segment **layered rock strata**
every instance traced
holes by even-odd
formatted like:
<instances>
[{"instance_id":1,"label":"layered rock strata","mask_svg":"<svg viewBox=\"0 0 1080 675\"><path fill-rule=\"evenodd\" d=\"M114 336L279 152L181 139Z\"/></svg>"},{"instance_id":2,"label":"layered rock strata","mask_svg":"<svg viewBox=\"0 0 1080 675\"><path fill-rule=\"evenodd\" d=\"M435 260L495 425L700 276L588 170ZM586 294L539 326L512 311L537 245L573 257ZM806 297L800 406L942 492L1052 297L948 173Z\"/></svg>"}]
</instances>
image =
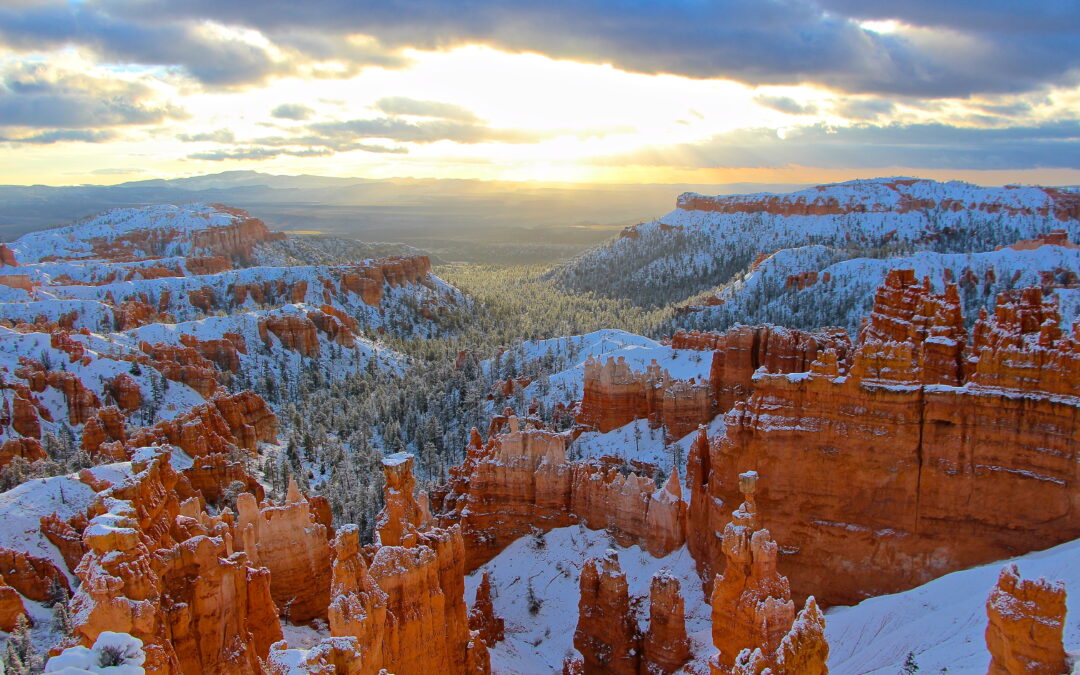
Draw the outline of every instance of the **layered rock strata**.
<instances>
[{"instance_id":1,"label":"layered rock strata","mask_svg":"<svg viewBox=\"0 0 1080 675\"><path fill-rule=\"evenodd\" d=\"M657 489L652 477L622 472L616 466L600 461L569 461L566 456L570 435L534 427L525 428L517 417L509 417L506 431L494 435L485 445L475 432L462 466L452 468L448 492L433 495L432 502L439 521L445 525L460 524L465 542L466 568L471 571L489 560L514 540L537 529L544 530L581 523L593 529L609 529L621 544L638 543L660 558L684 544L686 533L686 507L677 473L673 473L663 488Z\"/></svg>"},{"instance_id":2,"label":"layered rock strata","mask_svg":"<svg viewBox=\"0 0 1080 675\"><path fill-rule=\"evenodd\" d=\"M826 603L853 603L866 597L915 587L945 573L1020 554L1080 536L1075 500L1077 431L1080 419L1080 334L1059 332L1057 308L1035 288L1002 295L995 314L978 321L968 349L954 286L937 295L906 271L891 272L856 349L845 365L834 350L824 350L806 374L755 374L752 395L726 414L724 436L711 440L699 436L689 456L688 481L692 492L688 544L704 571L723 569L724 556L716 536L726 521L725 509L739 500L736 477L747 469L769 474L770 482L758 495L768 528L785 544L778 566L790 579L797 599L813 593Z\"/></svg>"}]
</instances>

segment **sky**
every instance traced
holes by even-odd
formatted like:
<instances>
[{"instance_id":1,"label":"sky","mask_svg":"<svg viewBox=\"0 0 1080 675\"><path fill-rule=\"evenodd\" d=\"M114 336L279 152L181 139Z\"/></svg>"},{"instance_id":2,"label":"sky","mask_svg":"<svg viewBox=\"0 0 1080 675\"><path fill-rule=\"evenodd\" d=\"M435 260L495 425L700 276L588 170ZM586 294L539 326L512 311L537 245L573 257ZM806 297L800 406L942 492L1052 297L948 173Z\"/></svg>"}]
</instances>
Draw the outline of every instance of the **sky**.
<instances>
[{"instance_id":1,"label":"sky","mask_svg":"<svg viewBox=\"0 0 1080 675\"><path fill-rule=\"evenodd\" d=\"M0 0L0 183L62 185L190 176L235 169L373 178L410 176L521 181L691 183L757 182L806 183L885 175L909 175L983 183L1080 184L1080 3L1075 0L717 0L529 0Z\"/></svg>"}]
</instances>

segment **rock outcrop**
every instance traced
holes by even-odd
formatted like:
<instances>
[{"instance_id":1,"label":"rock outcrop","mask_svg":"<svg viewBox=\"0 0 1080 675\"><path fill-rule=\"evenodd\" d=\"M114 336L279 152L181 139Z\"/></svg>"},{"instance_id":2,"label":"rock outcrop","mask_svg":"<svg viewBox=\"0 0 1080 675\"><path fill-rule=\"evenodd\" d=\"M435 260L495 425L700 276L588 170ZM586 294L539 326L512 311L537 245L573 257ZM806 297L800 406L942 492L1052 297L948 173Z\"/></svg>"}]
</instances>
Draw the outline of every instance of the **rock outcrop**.
<instances>
[{"instance_id":1,"label":"rock outcrop","mask_svg":"<svg viewBox=\"0 0 1080 675\"><path fill-rule=\"evenodd\" d=\"M660 558L683 544L686 536L686 505L683 501L677 473L673 473L664 487L658 490L651 477L632 473L622 474L617 466L601 461L569 461L566 456L570 435L539 428L524 428L518 417L508 417L505 431L493 435L485 445L475 432L463 465L452 468L448 492L432 495L433 510L442 524L460 524L465 539L466 569L473 570L496 555L512 541L528 533L581 523L593 529L608 529L623 545L638 543Z\"/></svg>"},{"instance_id":2,"label":"rock outcrop","mask_svg":"<svg viewBox=\"0 0 1080 675\"><path fill-rule=\"evenodd\" d=\"M1066 656L1063 644L1063 635L1066 611L1066 593L1062 583L1050 583L1042 579L1032 581L1021 579L1016 564L1011 564L1002 569L998 582L988 598L986 606L989 621L986 631L986 645L992 656L987 675L1012 675L1016 674L1057 675L1067 672Z\"/></svg>"},{"instance_id":3,"label":"rock outcrop","mask_svg":"<svg viewBox=\"0 0 1080 675\"><path fill-rule=\"evenodd\" d=\"M667 675L677 671L691 659L690 644L686 632L684 603L679 582L677 578L665 570L661 570L652 579L650 587L649 618L649 627L642 640L642 653L643 671L649 675Z\"/></svg>"},{"instance_id":4,"label":"rock outcrop","mask_svg":"<svg viewBox=\"0 0 1080 675\"><path fill-rule=\"evenodd\" d=\"M767 530L761 528L755 500L758 476L753 471L740 475L740 488L745 500L732 515L732 519L724 529L721 545L727 561L724 573L716 577L711 597L713 642L719 652L709 661L713 675L731 675L736 672L756 675L768 668L775 674L817 675L827 673L828 647L824 640L824 620L811 597L797 620L788 582L776 569L780 549Z\"/></svg>"},{"instance_id":5,"label":"rock outcrop","mask_svg":"<svg viewBox=\"0 0 1080 675\"><path fill-rule=\"evenodd\" d=\"M266 567L270 573L270 592L276 606L289 622L300 624L327 617L327 609L330 604L331 570L330 544L326 527L316 521L308 501L300 492L294 480L289 485L285 502L281 504L266 502L260 507L252 493L243 493L238 496L235 535L236 548L245 552L253 565Z\"/></svg>"},{"instance_id":6,"label":"rock outcrop","mask_svg":"<svg viewBox=\"0 0 1080 675\"><path fill-rule=\"evenodd\" d=\"M690 549L704 570L721 570L725 559L714 533L728 520L724 511L739 500L736 476L752 469L770 475L769 484L758 494L769 530L788 547L779 559L779 570L790 578L796 599L814 593L822 602L851 604L869 596L909 589L951 571L1005 558L1080 536L1075 500L1076 429L1080 427L1080 334L1056 331L1057 309L1035 289L1001 295L996 313L977 322L968 351L954 286L937 295L907 271L891 272L858 344L845 364L834 349L823 350L805 374L755 374L752 394L725 415L726 433L714 441L698 437L687 465L692 497L689 515Z\"/></svg>"},{"instance_id":7,"label":"rock outcrop","mask_svg":"<svg viewBox=\"0 0 1080 675\"><path fill-rule=\"evenodd\" d=\"M128 633L144 642L147 673L166 675L185 673L260 673L259 659L267 656L271 644L282 637L271 595L268 570L251 566L245 553L234 552L229 515L213 517L203 513L186 480L171 468L167 452L140 450L133 463L133 477L99 493L89 510L92 517L82 536L86 551L74 572L83 581L72 601L76 641L89 647L105 629Z\"/></svg>"},{"instance_id":8,"label":"rock outcrop","mask_svg":"<svg viewBox=\"0 0 1080 675\"><path fill-rule=\"evenodd\" d=\"M585 561L580 576L579 620L574 635L574 646L583 658L583 674L598 675L609 673L616 675L637 675L640 665L640 637L631 607L626 577L620 568L615 552L610 550L603 559L592 558Z\"/></svg>"},{"instance_id":9,"label":"rock outcrop","mask_svg":"<svg viewBox=\"0 0 1080 675\"><path fill-rule=\"evenodd\" d=\"M481 581L477 586L473 608L469 612L469 629L475 631L489 648L504 639L505 621L495 615L491 594L491 587L488 573L484 571Z\"/></svg>"}]
</instances>

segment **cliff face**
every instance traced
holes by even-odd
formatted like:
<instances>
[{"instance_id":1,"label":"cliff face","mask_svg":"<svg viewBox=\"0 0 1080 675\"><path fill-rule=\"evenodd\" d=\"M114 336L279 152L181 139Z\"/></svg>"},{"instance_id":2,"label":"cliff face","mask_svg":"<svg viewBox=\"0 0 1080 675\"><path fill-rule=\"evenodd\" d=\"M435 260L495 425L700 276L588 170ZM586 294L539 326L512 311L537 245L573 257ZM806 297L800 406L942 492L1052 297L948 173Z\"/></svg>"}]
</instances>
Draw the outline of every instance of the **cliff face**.
<instances>
[{"instance_id":1,"label":"cliff face","mask_svg":"<svg viewBox=\"0 0 1080 675\"><path fill-rule=\"evenodd\" d=\"M735 402L747 399L753 388L752 378L755 372L762 367L771 373L789 373L806 372L822 351L832 350L843 360L851 350L850 341L844 330L826 329L811 332L767 325L763 326L737 326L723 333L702 333L694 331L680 331L671 338L672 348L694 349L713 352L710 379L713 412L720 413L729 410Z\"/></svg>"},{"instance_id":2,"label":"cliff face","mask_svg":"<svg viewBox=\"0 0 1080 675\"><path fill-rule=\"evenodd\" d=\"M1066 657L1063 642L1066 607L1065 587L1061 583L1053 584L1041 579L1033 581L1021 579L1014 563L1002 569L998 582L987 600L986 608L989 621L986 631L986 643L992 657L987 675L1010 675L1018 673L1037 675L1058 675L1067 672Z\"/></svg>"},{"instance_id":3,"label":"cliff face","mask_svg":"<svg viewBox=\"0 0 1080 675\"><path fill-rule=\"evenodd\" d=\"M861 343L846 364L831 350L822 352L807 374L755 376L753 394L726 414L726 436L713 442L698 441L688 465L693 496L690 518L690 548L705 569L720 570L724 556L709 533L720 530L725 506L738 500L734 477L747 469L769 474L769 484L759 495L770 531L792 548L780 557L780 569L789 576L797 597L813 592L826 603L853 603L865 597L912 587L949 572L1078 537L1074 463L1080 407L1075 398L1080 381L1076 334L1062 337L1053 328L1057 308L1044 302L1038 289L1000 298L998 313L977 324L970 354L965 351L954 288L936 296L906 273L894 272L880 293ZM843 563L834 553L843 549Z\"/></svg>"},{"instance_id":4,"label":"cliff face","mask_svg":"<svg viewBox=\"0 0 1080 675\"><path fill-rule=\"evenodd\" d=\"M470 630L464 598L464 546L460 527L433 528L420 502L413 496L412 455L399 454L384 459L386 507L378 516L380 542L361 550L357 528L349 524L340 530L334 543L335 558L331 585L333 598L328 612L332 636L304 654L277 644L270 654L270 672L298 672L294 670L274 670L291 663L307 669L299 672L375 675L383 669L403 675L419 675L429 673L487 675L491 671L485 642L476 630Z\"/></svg>"},{"instance_id":5,"label":"cliff face","mask_svg":"<svg viewBox=\"0 0 1080 675\"><path fill-rule=\"evenodd\" d=\"M593 529L609 528L621 544L639 543L657 557L668 554L685 542L686 512L677 473L658 491L651 478L631 473L624 475L616 468L599 461L572 462L565 457L570 436L539 428L523 428L517 417L510 417L505 432L493 435L485 446L475 433L464 463L452 469L448 493L433 496L434 511L442 524L460 524L465 542L466 569L472 570L490 559L517 538L538 529L547 530L581 522Z\"/></svg>"},{"instance_id":6,"label":"cliff face","mask_svg":"<svg viewBox=\"0 0 1080 675\"><path fill-rule=\"evenodd\" d=\"M790 195L761 195L707 196L687 192L679 197L677 206L679 210L730 214L766 214L782 216L835 216L880 213L906 214L914 211L945 212L969 211L1014 216L1031 216L1052 217L1062 221L1076 218L1077 200L1074 194L1050 188L1035 188L1021 197L1011 198L1008 190L975 188L974 195L950 195L943 185L916 179L882 179L865 182L865 189L859 190L856 183L821 186Z\"/></svg>"},{"instance_id":7,"label":"cliff face","mask_svg":"<svg viewBox=\"0 0 1080 675\"><path fill-rule=\"evenodd\" d=\"M269 587L274 603L288 620L294 623L305 623L317 618L326 619L330 602L331 558L327 527L315 521L309 502L291 481L284 504L264 503L261 509L252 493L242 493L237 499L236 548L245 552L253 564L266 567L270 571Z\"/></svg>"}]
</instances>

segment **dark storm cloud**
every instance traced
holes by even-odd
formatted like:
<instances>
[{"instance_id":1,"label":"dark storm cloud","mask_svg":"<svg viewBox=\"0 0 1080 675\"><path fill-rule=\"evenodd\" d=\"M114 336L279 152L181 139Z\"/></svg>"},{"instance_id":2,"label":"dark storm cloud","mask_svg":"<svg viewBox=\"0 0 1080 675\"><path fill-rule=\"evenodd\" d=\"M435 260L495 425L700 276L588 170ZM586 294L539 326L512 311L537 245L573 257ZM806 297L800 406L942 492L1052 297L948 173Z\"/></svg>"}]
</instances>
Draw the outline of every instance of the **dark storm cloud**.
<instances>
[{"instance_id":1,"label":"dark storm cloud","mask_svg":"<svg viewBox=\"0 0 1080 675\"><path fill-rule=\"evenodd\" d=\"M473 123L478 121L477 116L471 111L461 106L443 102L419 100L400 96L382 98L374 104L377 109L389 115L406 115L437 118Z\"/></svg>"},{"instance_id":2,"label":"dark storm cloud","mask_svg":"<svg viewBox=\"0 0 1080 675\"><path fill-rule=\"evenodd\" d=\"M14 66L0 74L0 126L90 128L157 123L167 118L184 117L183 111L170 105L155 103L152 92L147 86L118 79L105 79L56 69L42 63L28 63Z\"/></svg>"},{"instance_id":3,"label":"dark storm cloud","mask_svg":"<svg viewBox=\"0 0 1080 675\"><path fill-rule=\"evenodd\" d=\"M808 104L804 105L799 103L791 97L759 95L753 100L760 105L774 109L788 114L799 115L815 114L819 110L812 104Z\"/></svg>"},{"instance_id":4,"label":"dark storm cloud","mask_svg":"<svg viewBox=\"0 0 1080 675\"><path fill-rule=\"evenodd\" d=\"M1066 120L1042 125L993 129L965 128L942 124L880 125L865 124L836 128L820 124L788 131L782 136L772 129L743 129L716 136L706 142L652 148L607 159L604 163L691 167L729 168L748 167L775 168L793 164L821 168L868 168L901 167L949 170L1059 168L1080 169L1080 120Z\"/></svg>"},{"instance_id":5,"label":"dark storm cloud","mask_svg":"<svg viewBox=\"0 0 1080 675\"><path fill-rule=\"evenodd\" d=\"M153 66L174 66L182 68L193 78L210 87L234 87L258 84L271 78L295 74L309 51L311 59L323 56L347 59L355 66L372 65L399 67L408 63L404 59L369 45L357 44L338 36L322 36L309 32L284 31L279 37L278 45L287 51L287 58L277 59L263 46L208 30L204 24L212 15L181 20L158 20L152 10L149 17L124 18L110 11L111 2L41 2L28 6L0 7L0 44L26 52L75 44L90 49L105 61ZM355 68L341 73L324 73L328 76L354 74Z\"/></svg>"},{"instance_id":6,"label":"dark storm cloud","mask_svg":"<svg viewBox=\"0 0 1080 675\"><path fill-rule=\"evenodd\" d=\"M527 51L597 63L611 63L622 69L647 73L673 73L699 78L729 78L755 84L811 82L850 92L939 97L1022 91L1071 79L1080 63L1080 2L1060 0L1037 3L914 0L905 3L855 0L682 0L660 3L606 0L475 0L464 5L443 0L413 0L406 5L382 0L327 0L317 3L298 3L293 0L92 0L85 5L155 30L177 23L207 19L255 28L267 35L320 34L339 40L350 33L374 36L383 48L443 49L476 42L511 51ZM856 20L892 18L951 33L880 34L862 29Z\"/></svg>"},{"instance_id":7,"label":"dark storm cloud","mask_svg":"<svg viewBox=\"0 0 1080 675\"><path fill-rule=\"evenodd\" d=\"M300 121L308 119L315 113L310 107L305 105L296 103L288 103L282 104L276 107L271 111L271 115L276 118Z\"/></svg>"}]
</instances>

